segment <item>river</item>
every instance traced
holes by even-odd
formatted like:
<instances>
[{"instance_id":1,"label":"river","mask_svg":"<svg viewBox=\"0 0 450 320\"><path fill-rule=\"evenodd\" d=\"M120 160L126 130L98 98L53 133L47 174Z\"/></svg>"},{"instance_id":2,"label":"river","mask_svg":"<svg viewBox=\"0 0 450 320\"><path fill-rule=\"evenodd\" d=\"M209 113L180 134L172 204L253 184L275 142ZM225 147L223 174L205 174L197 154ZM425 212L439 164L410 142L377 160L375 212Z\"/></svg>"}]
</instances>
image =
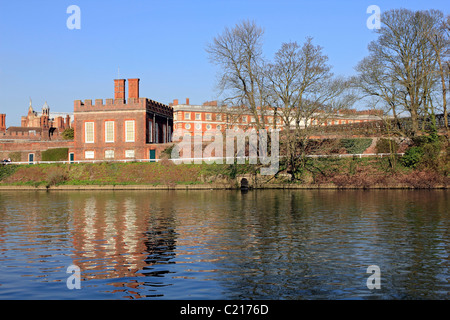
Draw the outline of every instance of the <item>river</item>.
<instances>
[{"instance_id":1,"label":"river","mask_svg":"<svg viewBox=\"0 0 450 320\"><path fill-rule=\"evenodd\" d=\"M247 192L228 190L192 191L0 191L0 299L269 299L273 300L338 299L450 299L450 284L449 262L450 238L450 190L255 190ZM69 266L76 266L80 272L73 273ZM368 266L376 266L378 271L371 273ZM376 287L368 288L368 278Z\"/></svg>"}]
</instances>

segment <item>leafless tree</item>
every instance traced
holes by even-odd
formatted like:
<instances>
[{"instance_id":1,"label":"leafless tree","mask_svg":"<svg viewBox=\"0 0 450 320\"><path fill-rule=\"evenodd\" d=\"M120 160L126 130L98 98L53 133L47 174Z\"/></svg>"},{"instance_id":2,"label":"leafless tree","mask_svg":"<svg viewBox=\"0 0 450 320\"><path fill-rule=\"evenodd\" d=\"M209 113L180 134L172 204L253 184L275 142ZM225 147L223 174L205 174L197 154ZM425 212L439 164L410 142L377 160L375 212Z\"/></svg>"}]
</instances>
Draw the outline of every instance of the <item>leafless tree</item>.
<instances>
[{"instance_id":1,"label":"leafless tree","mask_svg":"<svg viewBox=\"0 0 450 320\"><path fill-rule=\"evenodd\" d=\"M257 130L265 128L265 116L267 107L266 102L266 94L264 90L266 81L263 70L264 61L262 50L262 39L264 32L262 28L258 26L252 21L244 21L239 23L232 29L226 28L223 33L214 38L212 42L208 44L206 50L212 63L218 65L221 69L218 85L221 94L225 96L223 100L225 105L230 106L240 106L243 113L250 114L254 116L256 122L255 127Z\"/></svg>"},{"instance_id":2,"label":"leafless tree","mask_svg":"<svg viewBox=\"0 0 450 320\"><path fill-rule=\"evenodd\" d=\"M312 43L312 38L308 37L302 46L294 42L284 43L275 55L274 62L267 66L268 89L267 90L271 105L282 119L284 124L284 142L286 146L286 154L290 172L295 172L299 165L304 165L306 152L311 134L311 127L315 121L317 126L323 123L330 115L334 115L340 110L353 105L352 95L348 91L348 81L342 78L335 77L331 71L332 67L328 64L328 58L323 52L323 48Z\"/></svg>"},{"instance_id":3,"label":"leafless tree","mask_svg":"<svg viewBox=\"0 0 450 320\"><path fill-rule=\"evenodd\" d=\"M435 10L430 10L430 22L431 26L425 30L425 35L435 54L435 60L437 65L436 72L440 86L440 90L444 120L444 124L447 131L448 129L447 95L449 89L446 80L449 71L450 63L450 15L445 18L441 11Z\"/></svg>"},{"instance_id":4,"label":"leafless tree","mask_svg":"<svg viewBox=\"0 0 450 320\"><path fill-rule=\"evenodd\" d=\"M384 12L381 17L382 26L377 32L379 37L368 45L370 55L357 65L358 76L353 83L367 96L375 96L382 100L391 108L394 118L397 118L397 112L407 111L411 119L411 131L414 136L420 131L419 122L420 116L434 115L433 96L436 90L437 70L444 70L438 67L438 61L443 49L443 42L441 38L442 30L436 27L442 17L440 11L413 11L405 9L395 9ZM441 92L445 95L445 89Z\"/></svg>"}]
</instances>

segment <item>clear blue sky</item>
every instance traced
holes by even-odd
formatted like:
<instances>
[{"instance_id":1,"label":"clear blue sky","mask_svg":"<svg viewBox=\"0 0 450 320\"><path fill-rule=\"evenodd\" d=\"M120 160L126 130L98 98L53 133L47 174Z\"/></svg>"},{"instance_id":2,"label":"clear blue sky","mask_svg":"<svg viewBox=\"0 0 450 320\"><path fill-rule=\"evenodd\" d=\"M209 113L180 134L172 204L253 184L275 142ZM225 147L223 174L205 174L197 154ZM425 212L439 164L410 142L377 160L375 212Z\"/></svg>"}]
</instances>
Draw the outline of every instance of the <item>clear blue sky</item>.
<instances>
[{"instance_id":1,"label":"clear blue sky","mask_svg":"<svg viewBox=\"0 0 450 320\"><path fill-rule=\"evenodd\" d=\"M381 1L377 0L318 0L314 1L290 0L128 0L44 0L14 1L0 0L0 113L7 113L7 126L20 125L20 116L26 115L30 96L35 110L40 110L46 100L53 112L73 112L73 100L113 98L113 79L118 77L118 67L122 78L141 78L140 95L167 104L176 99L183 101L187 96L194 105L216 99L215 82L218 69L208 61L205 46L227 26L231 27L244 19L251 19L265 29L265 56L270 59L283 42L294 41L302 43L307 36L313 36L315 44L321 45L328 56L336 74L351 76L354 67L367 53L367 44L375 38L373 31L366 28L366 21L370 15L366 11L368 6L374 4L379 6L381 11L401 7L415 10L422 9L438 9L448 14L448 0ZM70 15L65 11L73 3L81 8L81 30L69 30L65 24Z\"/></svg>"}]
</instances>

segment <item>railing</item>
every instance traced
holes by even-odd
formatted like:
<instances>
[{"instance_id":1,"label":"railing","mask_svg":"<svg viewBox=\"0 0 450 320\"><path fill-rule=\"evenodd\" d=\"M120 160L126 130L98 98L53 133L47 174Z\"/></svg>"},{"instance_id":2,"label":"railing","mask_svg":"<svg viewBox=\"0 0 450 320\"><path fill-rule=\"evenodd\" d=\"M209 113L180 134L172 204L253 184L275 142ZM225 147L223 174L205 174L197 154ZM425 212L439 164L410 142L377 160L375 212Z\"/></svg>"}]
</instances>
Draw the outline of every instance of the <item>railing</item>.
<instances>
[{"instance_id":1,"label":"railing","mask_svg":"<svg viewBox=\"0 0 450 320\"><path fill-rule=\"evenodd\" d=\"M125 160L89 160L55 161L38 161L16 162L9 162L4 164L6 165L13 164L18 165L41 164L69 164L92 163L96 163L115 162L119 163L138 162L160 162L164 159L123 159ZM359 158L366 157L372 157L374 156L382 158L383 157L393 155L403 156L405 153L369 153L365 154L340 154L318 155L307 155L304 157L315 158L329 158L334 157L338 158L349 157L355 157ZM205 158L185 158L165 159L173 162L181 162L210 161L208 162L219 160L225 161L230 159L233 160L252 160L257 161L258 157L209 157ZM280 156L277 158L283 158L286 156ZM270 155L267 158L271 159Z\"/></svg>"}]
</instances>

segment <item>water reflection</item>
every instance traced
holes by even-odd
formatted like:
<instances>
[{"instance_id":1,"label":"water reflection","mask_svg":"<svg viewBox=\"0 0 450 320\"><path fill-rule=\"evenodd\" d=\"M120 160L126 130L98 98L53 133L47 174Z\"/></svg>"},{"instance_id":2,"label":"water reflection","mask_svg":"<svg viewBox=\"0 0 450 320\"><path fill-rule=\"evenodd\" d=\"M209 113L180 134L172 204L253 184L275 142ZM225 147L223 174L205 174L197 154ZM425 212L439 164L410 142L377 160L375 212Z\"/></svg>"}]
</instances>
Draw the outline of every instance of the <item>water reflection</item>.
<instances>
[{"instance_id":1,"label":"water reflection","mask_svg":"<svg viewBox=\"0 0 450 320\"><path fill-rule=\"evenodd\" d=\"M253 191L248 192L232 191L173 191L24 193L0 192L0 298L71 298L98 299L111 298L232 299L448 299L450 284L448 265L449 232L448 191L441 190L427 191L388 190L358 191L310 190L286 191ZM82 290L76 293L67 289L65 269L71 264L79 266L82 272ZM382 270L382 290L372 291L366 287L366 268L374 263Z\"/></svg>"}]
</instances>

